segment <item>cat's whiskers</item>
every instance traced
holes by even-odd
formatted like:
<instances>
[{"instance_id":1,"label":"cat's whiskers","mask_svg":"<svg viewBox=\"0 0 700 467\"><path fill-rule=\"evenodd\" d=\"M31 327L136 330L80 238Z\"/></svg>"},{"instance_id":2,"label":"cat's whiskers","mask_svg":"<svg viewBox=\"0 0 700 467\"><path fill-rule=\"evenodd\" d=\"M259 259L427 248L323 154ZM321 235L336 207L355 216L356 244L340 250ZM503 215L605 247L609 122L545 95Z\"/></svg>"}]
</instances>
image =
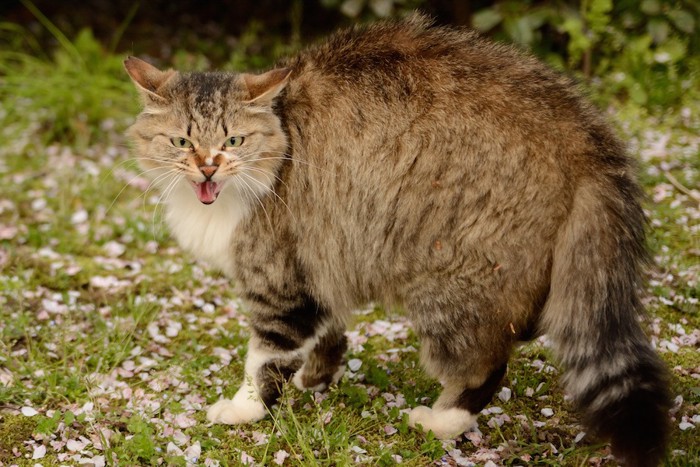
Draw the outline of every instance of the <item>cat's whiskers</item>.
<instances>
[{"instance_id":1,"label":"cat's whiskers","mask_svg":"<svg viewBox=\"0 0 700 467\"><path fill-rule=\"evenodd\" d=\"M156 203L155 207L152 214L152 231L155 241L156 233L156 218L159 206L164 210L165 208L164 206L168 201L171 195L177 184L181 179L178 172L168 173L172 178L162 192Z\"/></svg>"},{"instance_id":2,"label":"cat's whiskers","mask_svg":"<svg viewBox=\"0 0 700 467\"><path fill-rule=\"evenodd\" d=\"M170 168L170 169L154 178L140 196L142 199L142 209L145 214L146 210L146 203L148 195L155 187L159 185L163 185L161 182L169 177L175 178L182 171L178 168ZM169 186L170 182L165 183L165 187ZM164 189L161 189L161 193L163 193ZM156 206L157 209L157 203Z\"/></svg>"},{"instance_id":3,"label":"cat's whiskers","mask_svg":"<svg viewBox=\"0 0 700 467\"><path fill-rule=\"evenodd\" d=\"M133 181L152 171L162 169L162 167L156 167L150 169L144 170L135 175L126 182L114 198L105 213L108 213L116 203L116 202L129 185L131 185ZM146 190L139 196L142 196L149 191L150 187L155 183L151 181L148 186ZM111 172L113 173L114 169Z\"/></svg>"},{"instance_id":4,"label":"cat's whiskers","mask_svg":"<svg viewBox=\"0 0 700 467\"><path fill-rule=\"evenodd\" d=\"M141 195L143 198L143 208L145 211L145 205L146 197L150 191L154 189L160 185L162 180L168 179L166 178L172 175L176 175L182 172L180 168L174 167L164 172L165 173L160 174L150 181L149 184Z\"/></svg>"},{"instance_id":5,"label":"cat's whiskers","mask_svg":"<svg viewBox=\"0 0 700 467\"><path fill-rule=\"evenodd\" d=\"M105 182L109 176L113 176L116 171L126 165L130 163L134 163L138 166L139 161L152 161L164 163L168 161L164 159L160 160L155 158L147 157L133 157L123 160L116 164L112 168L108 170L105 174L100 180L101 184Z\"/></svg>"},{"instance_id":6,"label":"cat's whiskers","mask_svg":"<svg viewBox=\"0 0 700 467\"><path fill-rule=\"evenodd\" d=\"M270 193L274 195L285 206L287 210L296 223L297 219L296 217L288 205L272 188L267 186L257 179L244 171L242 171L238 174L244 176L257 183L264 188ZM265 171L260 171L263 172Z\"/></svg>"},{"instance_id":7,"label":"cat's whiskers","mask_svg":"<svg viewBox=\"0 0 700 467\"><path fill-rule=\"evenodd\" d=\"M253 159L246 159L246 162L256 162L268 160L284 160L289 161L293 163L298 163L303 164L320 171L330 174L331 172L315 164L313 164L297 157L281 151L265 151L252 156L256 158ZM276 154L274 153L282 155L280 156L255 157L261 154Z\"/></svg>"},{"instance_id":8,"label":"cat's whiskers","mask_svg":"<svg viewBox=\"0 0 700 467\"><path fill-rule=\"evenodd\" d=\"M255 198L262 209L267 219L268 224L270 228L270 231L274 233L275 231L268 212L265 207L261 199L254 189L248 184L245 179L241 178L237 178L240 182L244 184L247 189ZM255 180L252 177L240 171L239 175L245 175L252 180Z\"/></svg>"},{"instance_id":9,"label":"cat's whiskers","mask_svg":"<svg viewBox=\"0 0 700 467\"><path fill-rule=\"evenodd\" d=\"M278 181L282 184L289 190L288 184L281 178L277 175L272 172L253 165L245 165L243 168L246 170L257 172L263 175L272 177Z\"/></svg>"}]
</instances>

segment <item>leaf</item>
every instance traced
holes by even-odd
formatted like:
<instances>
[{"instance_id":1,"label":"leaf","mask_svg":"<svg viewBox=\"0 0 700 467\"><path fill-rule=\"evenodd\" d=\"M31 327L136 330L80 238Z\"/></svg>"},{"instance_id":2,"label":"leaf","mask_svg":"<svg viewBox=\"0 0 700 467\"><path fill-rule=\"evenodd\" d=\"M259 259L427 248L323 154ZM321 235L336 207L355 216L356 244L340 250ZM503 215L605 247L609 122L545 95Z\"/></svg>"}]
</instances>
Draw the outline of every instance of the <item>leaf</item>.
<instances>
[{"instance_id":1,"label":"leaf","mask_svg":"<svg viewBox=\"0 0 700 467\"><path fill-rule=\"evenodd\" d=\"M124 445L127 449L140 458L149 460L154 458L155 451L155 447L151 436L144 433L139 433L134 435L131 439L125 441Z\"/></svg>"},{"instance_id":2,"label":"leaf","mask_svg":"<svg viewBox=\"0 0 700 467\"><path fill-rule=\"evenodd\" d=\"M365 0L345 0L340 7L340 11L345 15L349 17L353 18L358 17L365 5Z\"/></svg>"},{"instance_id":3,"label":"leaf","mask_svg":"<svg viewBox=\"0 0 700 467\"><path fill-rule=\"evenodd\" d=\"M648 100L648 96L646 92L640 83L635 82L629 87L628 91L631 99L636 103L640 105L645 105Z\"/></svg>"},{"instance_id":4,"label":"leaf","mask_svg":"<svg viewBox=\"0 0 700 467\"><path fill-rule=\"evenodd\" d=\"M494 8L486 8L488 9L483 9L475 13L472 17L472 27L480 31L484 32L488 31L492 29L500 23L503 19L502 15Z\"/></svg>"},{"instance_id":5,"label":"leaf","mask_svg":"<svg viewBox=\"0 0 700 467\"><path fill-rule=\"evenodd\" d=\"M75 416L72 411L69 410L65 412L64 417L64 423L68 426L70 426L75 420Z\"/></svg>"},{"instance_id":6,"label":"leaf","mask_svg":"<svg viewBox=\"0 0 700 467\"><path fill-rule=\"evenodd\" d=\"M353 406L360 407L364 406L369 400L367 393L366 388L358 386L353 385L351 386L347 386L343 388L343 393L347 398L349 404Z\"/></svg>"},{"instance_id":7,"label":"leaf","mask_svg":"<svg viewBox=\"0 0 700 467\"><path fill-rule=\"evenodd\" d=\"M568 16L560 26L561 30L569 34L570 39L567 47L569 55L569 62L572 64L576 64L581 58L584 52L591 47L591 40L586 36L581 19L576 16Z\"/></svg>"},{"instance_id":8,"label":"leaf","mask_svg":"<svg viewBox=\"0 0 700 467\"><path fill-rule=\"evenodd\" d=\"M393 0L370 0L369 5L373 12L379 17L384 18L390 16L393 10Z\"/></svg>"},{"instance_id":9,"label":"leaf","mask_svg":"<svg viewBox=\"0 0 700 467\"><path fill-rule=\"evenodd\" d=\"M653 39L654 43L658 44L663 42L669 37L670 27L668 22L662 19L651 19L647 25L647 30L649 34Z\"/></svg>"},{"instance_id":10,"label":"leaf","mask_svg":"<svg viewBox=\"0 0 700 467\"><path fill-rule=\"evenodd\" d=\"M671 10L667 15L677 28L682 31L689 34L693 33L695 29L695 19L691 14L684 10Z\"/></svg>"},{"instance_id":11,"label":"leaf","mask_svg":"<svg viewBox=\"0 0 700 467\"><path fill-rule=\"evenodd\" d=\"M678 62L685 58L687 53L687 48L686 43L675 37L670 39L656 49L656 55L660 54L664 54L668 56L668 61L672 63Z\"/></svg>"},{"instance_id":12,"label":"leaf","mask_svg":"<svg viewBox=\"0 0 700 467\"><path fill-rule=\"evenodd\" d=\"M589 8L585 15L588 26L592 31L600 33L604 31L606 27L610 22L611 18L612 4L612 0L593 0L590 4Z\"/></svg>"},{"instance_id":13,"label":"leaf","mask_svg":"<svg viewBox=\"0 0 700 467\"><path fill-rule=\"evenodd\" d=\"M150 426L144 419L137 415L133 415L128 421L127 425L127 429L130 433L137 434L144 434L149 435L153 432Z\"/></svg>"},{"instance_id":14,"label":"leaf","mask_svg":"<svg viewBox=\"0 0 700 467\"><path fill-rule=\"evenodd\" d=\"M518 43L523 44L528 46L533 43L534 39L534 29L532 24L527 16L524 16L517 21L516 26L516 34L515 39Z\"/></svg>"},{"instance_id":15,"label":"leaf","mask_svg":"<svg viewBox=\"0 0 700 467\"><path fill-rule=\"evenodd\" d=\"M51 434L55 432L58 427L59 422L61 417L60 411L56 411L52 417L43 417L38 420L36 430L38 433L45 434Z\"/></svg>"},{"instance_id":16,"label":"leaf","mask_svg":"<svg viewBox=\"0 0 700 467\"><path fill-rule=\"evenodd\" d=\"M376 386L381 390L386 390L390 383L389 378L386 371L376 366L372 365L368 369L365 373L367 382Z\"/></svg>"},{"instance_id":17,"label":"leaf","mask_svg":"<svg viewBox=\"0 0 700 467\"><path fill-rule=\"evenodd\" d=\"M658 0L643 0L640 5L640 8L642 12L648 15L658 15L661 11L661 6Z\"/></svg>"}]
</instances>

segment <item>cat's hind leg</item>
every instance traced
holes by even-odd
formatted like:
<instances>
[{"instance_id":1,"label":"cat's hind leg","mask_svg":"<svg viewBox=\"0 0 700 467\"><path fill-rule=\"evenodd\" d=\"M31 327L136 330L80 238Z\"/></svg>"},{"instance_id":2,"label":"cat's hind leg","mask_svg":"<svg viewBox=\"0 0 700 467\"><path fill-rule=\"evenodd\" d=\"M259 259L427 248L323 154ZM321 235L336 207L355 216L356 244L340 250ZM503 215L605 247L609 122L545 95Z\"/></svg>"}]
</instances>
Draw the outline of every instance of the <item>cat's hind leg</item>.
<instances>
[{"instance_id":1,"label":"cat's hind leg","mask_svg":"<svg viewBox=\"0 0 700 467\"><path fill-rule=\"evenodd\" d=\"M418 406L409 413L409 424L414 427L421 426L424 431L432 431L440 439L453 438L474 427L479 413L491 400L506 371L508 358L512 344L512 337L508 335L508 325L501 325L498 314L485 312L487 305L478 310L475 306L455 306L446 301L436 304L420 303L425 307L418 313L412 313L414 328L421 341L421 360L427 372L441 382L444 389L432 407Z\"/></svg>"},{"instance_id":2,"label":"cat's hind leg","mask_svg":"<svg viewBox=\"0 0 700 467\"><path fill-rule=\"evenodd\" d=\"M304 295L293 299L275 300L273 305L272 301L259 296L246 297L253 311L251 322L252 335L249 344L245 367L244 381L232 399L223 399L211 406L207 412L207 419L212 423L238 424L256 421L266 417L269 407L275 404L281 393L283 384L291 379L302 367L314 350L322 344L329 328L326 323L330 321L330 313L308 296Z\"/></svg>"},{"instance_id":3,"label":"cat's hind leg","mask_svg":"<svg viewBox=\"0 0 700 467\"><path fill-rule=\"evenodd\" d=\"M303 390L323 391L330 385L338 382L344 373L345 369L345 353L347 349L347 339L344 333L344 325L334 322L323 329L300 369L295 374L292 380L296 387Z\"/></svg>"},{"instance_id":4,"label":"cat's hind leg","mask_svg":"<svg viewBox=\"0 0 700 467\"><path fill-rule=\"evenodd\" d=\"M504 364L491 372L484 382L479 385L465 385L463 381L455 380L443 381L444 389L432 408L424 406L415 407L409 414L409 424L414 427L421 426L424 431L432 431L439 439L451 439L475 427L478 414L490 401L506 370L506 365Z\"/></svg>"}]
</instances>

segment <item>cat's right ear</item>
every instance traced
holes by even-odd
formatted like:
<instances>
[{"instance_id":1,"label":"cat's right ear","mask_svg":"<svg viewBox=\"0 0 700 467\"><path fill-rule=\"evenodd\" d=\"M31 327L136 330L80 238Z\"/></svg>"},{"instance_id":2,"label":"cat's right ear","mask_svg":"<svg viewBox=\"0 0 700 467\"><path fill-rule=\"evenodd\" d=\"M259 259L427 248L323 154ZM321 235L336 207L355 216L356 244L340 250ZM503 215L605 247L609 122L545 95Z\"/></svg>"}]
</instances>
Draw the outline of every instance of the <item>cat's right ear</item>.
<instances>
[{"instance_id":1,"label":"cat's right ear","mask_svg":"<svg viewBox=\"0 0 700 467\"><path fill-rule=\"evenodd\" d=\"M125 69L140 92L143 97L146 104L152 103L154 104L165 103L166 99L163 94L163 90L166 83L176 76L177 72L173 70L162 71L150 64L140 59L130 56L124 62Z\"/></svg>"},{"instance_id":2,"label":"cat's right ear","mask_svg":"<svg viewBox=\"0 0 700 467\"><path fill-rule=\"evenodd\" d=\"M265 105L271 104L274 99L286 86L292 71L290 68L277 68L262 74L257 75L253 74L243 74L242 77L249 94L248 103L253 103Z\"/></svg>"}]
</instances>

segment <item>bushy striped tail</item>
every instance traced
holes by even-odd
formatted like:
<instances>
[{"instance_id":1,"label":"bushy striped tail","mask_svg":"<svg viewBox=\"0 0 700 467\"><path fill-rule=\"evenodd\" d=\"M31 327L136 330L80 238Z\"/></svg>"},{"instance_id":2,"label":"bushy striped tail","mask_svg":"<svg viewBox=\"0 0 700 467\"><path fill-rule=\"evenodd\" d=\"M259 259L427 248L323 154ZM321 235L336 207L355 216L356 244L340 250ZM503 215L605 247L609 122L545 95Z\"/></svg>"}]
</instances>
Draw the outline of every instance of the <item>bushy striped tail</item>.
<instances>
[{"instance_id":1,"label":"bushy striped tail","mask_svg":"<svg viewBox=\"0 0 700 467\"><path fill-rule=\"evenodd\" d=\"M665 365L652 348L639 323L639 317L643 310L638 293L641 271L647 257L644 241L645 219L639 203L640 194L637 184L623 175L578 186L570 216L560 232L554 253L550 294L542 318L543 331L549 335L564 368L563 381L590 432L611 442L613 454L628 466L656 466L664 457L669 427L668 410L671 405Z\"/></svg>"}]
</instances>

